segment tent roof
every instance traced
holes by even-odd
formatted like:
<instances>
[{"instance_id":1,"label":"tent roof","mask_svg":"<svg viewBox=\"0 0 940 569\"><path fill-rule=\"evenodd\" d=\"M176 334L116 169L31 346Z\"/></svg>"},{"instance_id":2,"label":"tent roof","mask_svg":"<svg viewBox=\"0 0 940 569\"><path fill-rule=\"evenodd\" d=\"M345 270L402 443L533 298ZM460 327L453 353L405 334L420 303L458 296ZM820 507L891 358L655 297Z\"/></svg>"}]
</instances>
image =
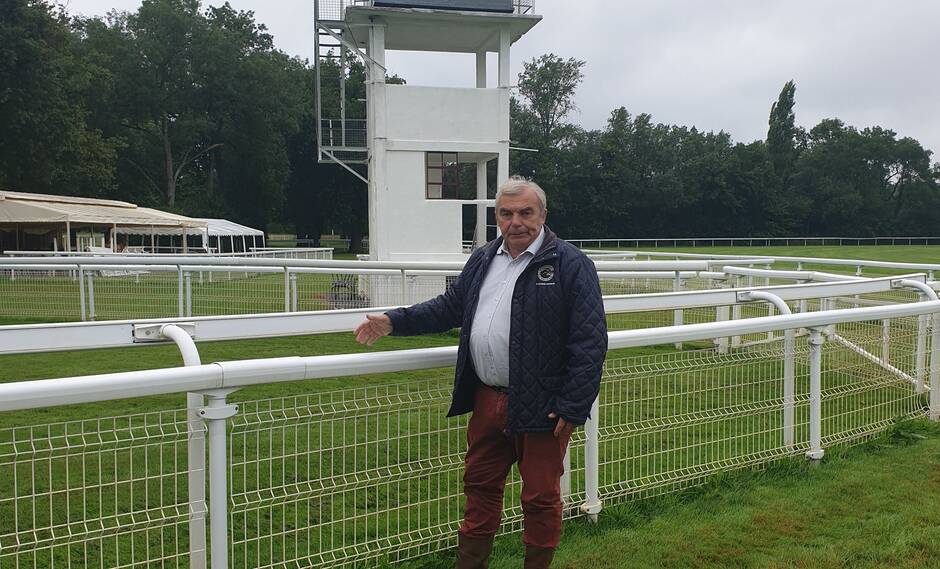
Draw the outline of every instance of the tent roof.
<instances>
[{"instance_id":1,"label":"tent roof","mask_svg":"<svg viewBox=\"0 0 940 569\"><path fill-rule=\"evenodd\" d=\"M224 219L200 218L195 218L199 221L207 223L208 227L208 234L211 236L258 236L263 237L265 232Z\"/></svg>"},{"instance_id":2,"label":"tent roof","mask_svg":"<svg viewBox=\"0 0 940 569\"><path fill-rule=\"evenodd\" d=\"M142 207L126 202L88 198L4 191L0 191L0 223L38 224L43 223L62 223L67 222L103 225L171 227L182 228L205 228L208 224L199 220L158 210Z\"/></svg>"}]
</instances>

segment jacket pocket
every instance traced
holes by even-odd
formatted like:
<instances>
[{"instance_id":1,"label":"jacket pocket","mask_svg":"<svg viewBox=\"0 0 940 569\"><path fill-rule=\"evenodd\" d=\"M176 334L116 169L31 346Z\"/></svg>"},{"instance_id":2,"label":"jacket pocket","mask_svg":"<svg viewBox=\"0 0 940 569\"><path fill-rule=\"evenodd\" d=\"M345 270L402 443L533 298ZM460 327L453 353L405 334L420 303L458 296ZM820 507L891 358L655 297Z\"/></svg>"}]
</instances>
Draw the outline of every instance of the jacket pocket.
<instances>
[{"instance_id":1,"label":"jacket pocket","mask_svg":"<svg viewBox=\"0 0 940 569\"><path fill-rule=\"evenodd\" d=\"M551 375L547 376L539 376L538 381L541 387L546 391L552 393L558 393L560 390L566 379L566 375Z\"/></svg>"}]
</instances>

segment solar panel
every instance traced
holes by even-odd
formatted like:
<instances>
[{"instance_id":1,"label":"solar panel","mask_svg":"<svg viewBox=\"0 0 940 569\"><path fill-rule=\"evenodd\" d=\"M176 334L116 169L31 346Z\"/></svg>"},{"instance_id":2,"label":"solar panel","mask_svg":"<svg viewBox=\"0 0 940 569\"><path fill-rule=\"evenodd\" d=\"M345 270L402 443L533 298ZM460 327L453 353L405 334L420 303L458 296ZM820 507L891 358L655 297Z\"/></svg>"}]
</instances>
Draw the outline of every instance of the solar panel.
<instances>
[{"instance_id":1,"label":"solar panel","mask_svg":"<svg viewBox=\"0 0 940 569\"><path fill-rule=\"evenodd\" d=\"M374 6L379 7L414 8L491 12L504 13L513 13L512 0L375 0Z\"/></svg>"}]
</instances>

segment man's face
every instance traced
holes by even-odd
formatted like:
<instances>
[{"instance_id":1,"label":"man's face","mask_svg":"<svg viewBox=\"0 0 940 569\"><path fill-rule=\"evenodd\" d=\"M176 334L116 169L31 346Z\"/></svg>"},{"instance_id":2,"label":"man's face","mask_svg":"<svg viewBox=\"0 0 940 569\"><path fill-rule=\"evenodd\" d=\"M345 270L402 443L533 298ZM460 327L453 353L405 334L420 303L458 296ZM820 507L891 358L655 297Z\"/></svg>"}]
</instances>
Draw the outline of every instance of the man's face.
<instances>
[{"instance_id":1,"label":"man's face","mask_svg":"<svg viewBox=\"0 0 940 569\"><path fill-rule=\"evenodd\" d=\"M538 236L546 218L547 210L543 210L537 194L530 188L526 188L517 195L502 195L496 206L496 217L499 228L507 248L514 256L524 251Z\"/></svg>"}]
</instances>

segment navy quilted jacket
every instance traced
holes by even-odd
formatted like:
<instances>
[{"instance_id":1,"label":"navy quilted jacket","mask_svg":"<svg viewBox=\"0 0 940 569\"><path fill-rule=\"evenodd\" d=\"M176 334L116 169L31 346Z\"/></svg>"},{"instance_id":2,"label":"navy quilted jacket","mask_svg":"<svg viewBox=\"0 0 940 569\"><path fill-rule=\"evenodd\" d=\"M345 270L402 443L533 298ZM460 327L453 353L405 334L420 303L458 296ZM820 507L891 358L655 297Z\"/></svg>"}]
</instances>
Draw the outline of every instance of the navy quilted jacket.
<instances>
[{"instance_id":1,"label":"navy quilted jacket","mask_svg":"<svg viewBox=\"0 0 940 569\"><path fill-rule=\"evenodd\" d=\"M547 416L553 411L572 423L582 424L588 419L592 403L598 394L602 368L607 349L607 329L600 287L595 266L579 249L558 238L546 227L543 245L518 279L513 293L510 324L508 430L515 432L541 432L553 430L555 422ZM484 276L501 243L501 237L474 252L458 278L444 294L426 302L387 312L393 324L393 335L412 335L439 332L461 327L452 404L448 416L459 415L473 411L475 391L479 382L469 352L470 330Z\"/></svg>"}]
</instances>

